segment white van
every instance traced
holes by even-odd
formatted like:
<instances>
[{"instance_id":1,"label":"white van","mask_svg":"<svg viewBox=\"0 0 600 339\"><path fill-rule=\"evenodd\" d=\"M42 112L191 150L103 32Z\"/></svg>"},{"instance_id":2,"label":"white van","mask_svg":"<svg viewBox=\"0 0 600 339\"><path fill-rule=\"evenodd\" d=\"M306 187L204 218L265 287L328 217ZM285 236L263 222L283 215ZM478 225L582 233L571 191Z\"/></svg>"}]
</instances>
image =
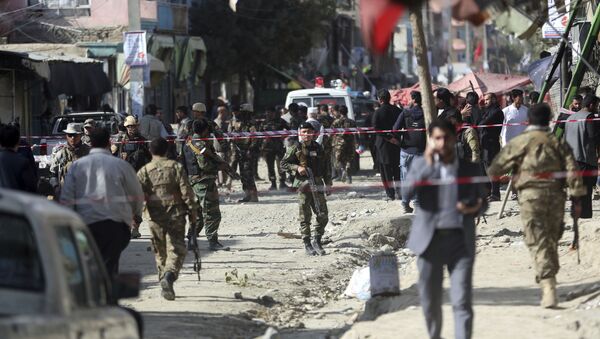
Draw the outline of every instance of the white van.
<instances>
[{"instance_id":1,"label":"white van","mask_svg":"<svg viewBox=\"0 0 600 339\"><path fill-rule=\"evenodd\" d=\"M287 108L291 103L304 104L308 107L316 107L321 104L332 105L345 105L348 109L348 118L355 120L355 115L350 94L344 90L339 90L331 88L314 88L312 89L305 89L292 91L287 94L285 106Z\"/></svg>"}]
</instances>

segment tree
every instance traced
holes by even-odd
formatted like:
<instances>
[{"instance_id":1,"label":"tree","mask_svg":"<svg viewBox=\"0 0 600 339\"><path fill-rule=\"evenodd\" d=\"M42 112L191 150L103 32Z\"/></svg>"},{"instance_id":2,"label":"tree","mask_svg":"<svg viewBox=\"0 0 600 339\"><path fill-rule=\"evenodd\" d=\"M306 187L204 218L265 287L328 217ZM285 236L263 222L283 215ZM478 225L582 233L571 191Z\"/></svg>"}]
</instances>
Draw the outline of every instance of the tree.
<instances>
[{"instance_id":1,"label":"tree","mask_svg":"<svg viewBox=\"0 0 600 339\"><path fill-rule=\"evenodd\" d=\"M244 79L248 79L255 90L259 90L260 85L266 77L273 73L269 66L279 69L287 69L300 61L316 43L324 39L329 29L329 21L335 17L336 0L238 0L236 13L230 9L226 0L204 0L199 7L191 9L191 33L202 37L207 45L208 53L208 61L207 76L213 79L226 79L235 74L239 74Z\"/></svg>"}]
</instances>

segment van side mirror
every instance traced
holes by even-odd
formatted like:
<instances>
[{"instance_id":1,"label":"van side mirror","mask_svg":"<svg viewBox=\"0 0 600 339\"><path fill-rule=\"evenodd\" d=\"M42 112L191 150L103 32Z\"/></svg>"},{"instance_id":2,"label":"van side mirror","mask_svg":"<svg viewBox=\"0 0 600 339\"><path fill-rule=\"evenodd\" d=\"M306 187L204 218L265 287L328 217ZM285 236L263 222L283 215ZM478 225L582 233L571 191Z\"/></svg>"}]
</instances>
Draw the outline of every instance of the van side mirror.
<instances>
[{"instance_id":1,"label":"van side mirror","mask_svg":"<svg viewBox=\"0 0 600 339\"><path fill-rule=\"evenodd\" d=\"M119 300L121 299L134 298L139 296L140 289L141 283L141 274L138 272L127 272L125 273L121 273L115 276L113 282L113 295Z\"/></svg>"}]
</instances>

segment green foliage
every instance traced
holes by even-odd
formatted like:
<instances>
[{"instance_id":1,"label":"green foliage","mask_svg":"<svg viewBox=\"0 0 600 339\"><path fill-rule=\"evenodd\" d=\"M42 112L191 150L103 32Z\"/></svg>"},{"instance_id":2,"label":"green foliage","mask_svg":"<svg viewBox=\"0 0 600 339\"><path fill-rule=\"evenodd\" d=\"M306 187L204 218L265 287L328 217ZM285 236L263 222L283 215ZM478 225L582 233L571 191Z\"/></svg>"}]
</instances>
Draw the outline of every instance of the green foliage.
<instances>
[{"instance_id":1,"label":"green foliage","mask_svg":"<svg viewBox=\"0 0 600 339\"><path fill-rule=\"evenodd\" d=\"M191 34L200 36L204 39L208 49L208 75L214 78L226 78L234 74L244 74L252 78L261 76L266 71L265 63L281 69L290 67L306 55L314 44L324 38L329 28L329 21L335 17L335 0L238 0L237 12L233 12L228 5L228 1L218 0L204 0L199 7L191 8Z\"/></svg>"}]
</instances>

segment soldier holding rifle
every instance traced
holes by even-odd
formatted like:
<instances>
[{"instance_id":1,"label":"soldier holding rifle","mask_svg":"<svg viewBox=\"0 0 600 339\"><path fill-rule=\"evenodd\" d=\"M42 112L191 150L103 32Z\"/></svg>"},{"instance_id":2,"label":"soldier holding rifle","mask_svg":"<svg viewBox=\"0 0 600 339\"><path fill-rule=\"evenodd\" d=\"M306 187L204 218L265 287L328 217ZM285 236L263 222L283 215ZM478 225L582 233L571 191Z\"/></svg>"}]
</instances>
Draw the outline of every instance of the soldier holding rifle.
<instances>
[{"instance_id":1,"label":"soldier holding rifle","mask_svg":"<svg viewBox=\"0 0 600 339\"><path fill-rule=\"evenodd\" d=\"M315 132L312 124L304 122L300 127L300 143L289 147L281 163L282 168L295 174L293 187L298 189L300 228L307 256L324 255L325 251L322 246L322 237L328 221L328 212L325 194L330 195L332 182L331 177L331 172L327 166L328 162L323 148L315 140ZM313 210L316 214L317 224L312 231L312 243L311 239L311 220Z\"/></svg>"}]
</instances>

